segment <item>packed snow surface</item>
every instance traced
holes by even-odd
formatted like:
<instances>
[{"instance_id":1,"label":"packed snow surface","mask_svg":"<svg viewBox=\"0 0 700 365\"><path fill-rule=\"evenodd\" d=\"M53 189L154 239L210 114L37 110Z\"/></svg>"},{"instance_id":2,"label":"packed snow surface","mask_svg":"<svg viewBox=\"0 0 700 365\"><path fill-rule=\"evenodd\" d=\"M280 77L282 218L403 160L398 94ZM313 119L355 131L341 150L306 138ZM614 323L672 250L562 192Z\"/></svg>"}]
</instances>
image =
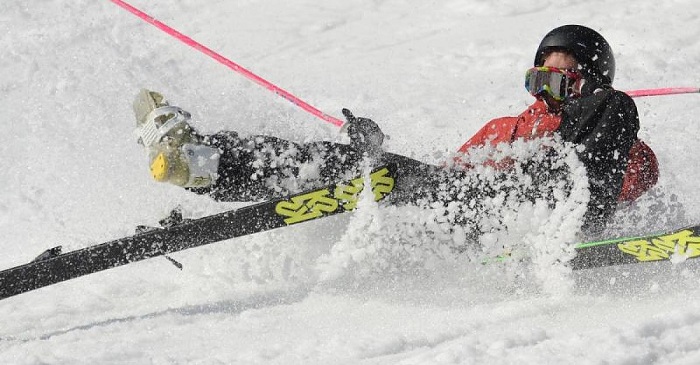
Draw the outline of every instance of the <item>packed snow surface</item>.
<instances>
[{"instance_id":1,"label":"packed snow surface","mask_svg":"<svg viewBox=\"0 0 700 365\"><path fill-rule=\"evenodd\" d=\"M449 249L461 232L411 231L410 226L429 226L438 216L408 207L382 208L365 198L357 212L172 254L185 267L181 272L164 258L152 259L73 280L0 301L0 364L257 364L567 364L694 364L700 362L699 268L693 260L572 272L563 265L581 213L574 200L552 210L535 204L501 212L508 229L480 237L482 245L513 240L534 257L530 263L482 265ZM569 23L585 24L601 32L611 43L617 59L616 87L621 90L700 85L700 9L695 1L485 1L311 1L133 0L135 6L329 114L341 117L341 107L376 120L388 136L386 150L438 164L491 118L519 114L532 100L521 85L540 39L550 28ZM157 90L194 115L196 128L204 133L227 129L246 134L271 134L301 142L337 139L339 131L105 0L31 0L0 2L0 101L4 122L0 156L0 230L1 242L0 269L28 262L44 250L59 244L69 251L131 234L135 225L155 223L178 204L192 218L242 206L248 203L220 203L150 179L144 149L136 143L131 102L141 87ZM641 121L640 136L658 153L662 175L655 191L620 211L609 234L633 234L678 227L700 221L698 151L700 147L700 94L636 99Z\"/></svg>"}]
</instances>

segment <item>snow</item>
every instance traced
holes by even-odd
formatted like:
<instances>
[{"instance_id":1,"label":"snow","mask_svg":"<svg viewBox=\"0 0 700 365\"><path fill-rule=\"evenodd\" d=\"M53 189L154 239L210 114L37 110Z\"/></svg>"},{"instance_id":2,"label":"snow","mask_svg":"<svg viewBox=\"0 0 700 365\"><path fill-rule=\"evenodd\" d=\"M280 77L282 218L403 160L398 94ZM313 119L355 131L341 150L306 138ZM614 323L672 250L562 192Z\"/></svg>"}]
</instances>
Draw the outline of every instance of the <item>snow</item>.
<instances>
[{"instance_id":1,"label":"snow","mask_svg":"<svg viewBox=\"0 0 700 365\"><path fill-rule=\"evenodd\" d=\"M410 208L381 209L363 200L357 213L224 242L171 255L185 266L183 272L161 257L77 279L0 301L0 362L7 364L237 363L318 364L626 363L692 364L700 362L698 264L692 260L571 272L551 262L567 252L554 250L574 238L576 205L563 203L553 211L534 205L508 213L509 231L484 238L485 243L522 236L521 246L533 245L533 265L476 265L440 246L445 236L430 236L404 228L414 221L430 222L432 217L416 215ZM700 85L694 62L700 55L700 9L692 0L619 2L446 0L440 2L378 1L311 1L133 0L133 5L337 118L342 107L377 121L388 136L387 150L438 163L492 117L518 114L532 101L521 85L540 37L557 25L580 22L600 31L611 43L617 59L616 87L622 90ZM300 141L336 138L337 128L314 117L104 0L0 2L0 104L3 110L3 141L0 145L0 199L1 269L27 262L46 249L61 243L67 251L130 234L137 224L154 224L178 204L191 216L201 216L244 205L240 203L221 204L151 180L144 151L135 141L131 102L141 86L157 90L194 115L196 128L207 133L229 128L244 133L268 133ZM641 233L697 221L700 211L694 182L700 178L693 156L700 132L698 95L637 98L642 127L639 135L658 153L662 173L658 188L616 217L620 232ZM665 212L681 203L684 213Z\"/></svg>"}]
</instances>

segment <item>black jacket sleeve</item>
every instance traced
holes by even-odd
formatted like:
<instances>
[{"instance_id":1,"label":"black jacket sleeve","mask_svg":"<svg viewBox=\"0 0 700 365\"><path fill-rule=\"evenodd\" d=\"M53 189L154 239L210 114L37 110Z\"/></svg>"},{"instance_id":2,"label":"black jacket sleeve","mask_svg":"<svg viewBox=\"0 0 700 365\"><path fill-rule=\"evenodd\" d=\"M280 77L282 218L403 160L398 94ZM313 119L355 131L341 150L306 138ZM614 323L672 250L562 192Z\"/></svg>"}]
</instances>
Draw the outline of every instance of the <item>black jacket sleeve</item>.
<instances>
[{"instance_id":1,"label":"black jacket sleeve","mask_svg":"<svg viewBox=\"0 0 700 365\"><path fill-rule=\"evenodd\" d=\"M606 221L616 208L617 200L621 190L630 150L637 137L639 122L637 110L633 100L623 92L612 90L603 90L592 95L570 101L564 106L560 134L564 140L583 147L578 154L587 171L591 195L585 219L584 230L591 232L602 229Z\"/></svg>"}]
</instances>

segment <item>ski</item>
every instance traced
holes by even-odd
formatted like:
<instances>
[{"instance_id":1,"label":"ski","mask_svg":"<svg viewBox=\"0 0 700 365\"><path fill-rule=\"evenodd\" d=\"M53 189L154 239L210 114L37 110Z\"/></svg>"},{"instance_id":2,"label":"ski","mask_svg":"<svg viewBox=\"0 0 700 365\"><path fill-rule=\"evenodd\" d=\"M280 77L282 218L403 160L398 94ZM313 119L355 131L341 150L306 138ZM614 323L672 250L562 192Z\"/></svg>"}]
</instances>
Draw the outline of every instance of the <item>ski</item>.
<instances>
[{"instance_id":1,"label":"ski","mask_svg":"<svg viewBox=\"0 0 700 365\"><path fill-rule=\"evenodd\" d=\"M700 224L683 228L640 236L634 236L580 243L575 245L575 257L567 264L574 270L580 270L611 266L676 260L681 261L700 257ZM529 258L527 253L520 251L510 252L480 260L483 265Z\"/></svg>"},{"instance_id":2,"label":"ski","mask_svg":"<svg viewBox=\"0 0 700 365\"><path fill-rule=\"evenodd\" d=\"M247 235L300 223L353 210L365 185L365 178L361 176L346 183L341 183L201 218L188 220L177 219L162 228L141 228L138 234L68 252L62 254L60 246L47 250L30 263L5 270L0 272L0 300L9 297L71 279L150 258ZM430 166L407 159L383 166L368 174L375 201L383 200L393 194L409 193L416 181L407 178L403 183L399 176L420 170ZM177 267L177 261L170 259Z\"/></svg>"},{"instance_id":3,"label":"ski","mask_svg":"<svg viewBox=\"0 0 700 365\"><path fill-rule=\"evenodd\" d=\"M700 224L679 229L641 236L621 238L576 244L576 256L570 263L572 269L576 270L617 265L654 262L675 259L682 260L700 257Z\"/></svg>"}]
</instances>

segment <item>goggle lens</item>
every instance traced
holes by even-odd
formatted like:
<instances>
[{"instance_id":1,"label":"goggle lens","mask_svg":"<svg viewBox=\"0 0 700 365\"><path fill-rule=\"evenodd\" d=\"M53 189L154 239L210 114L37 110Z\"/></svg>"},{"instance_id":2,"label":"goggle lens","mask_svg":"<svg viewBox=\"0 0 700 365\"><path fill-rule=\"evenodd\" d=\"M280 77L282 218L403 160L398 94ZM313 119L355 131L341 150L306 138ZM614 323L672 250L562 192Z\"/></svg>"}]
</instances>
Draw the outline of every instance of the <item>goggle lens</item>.
<instances>
[{"instance_id":1,"label":"goggle lens","mask_svg":"<svg viewBox=\"0 0 700 365\"><path fill-rule=\"evenodd\" d=\"M526 90L534 96L538 96L545 92L551 96L555 100L562 101L571 96L580 94L581 78L578 73L553 67L542 66L540 67L533 67L526 72L525 85Z\"/></svg>"}]
</instances>

